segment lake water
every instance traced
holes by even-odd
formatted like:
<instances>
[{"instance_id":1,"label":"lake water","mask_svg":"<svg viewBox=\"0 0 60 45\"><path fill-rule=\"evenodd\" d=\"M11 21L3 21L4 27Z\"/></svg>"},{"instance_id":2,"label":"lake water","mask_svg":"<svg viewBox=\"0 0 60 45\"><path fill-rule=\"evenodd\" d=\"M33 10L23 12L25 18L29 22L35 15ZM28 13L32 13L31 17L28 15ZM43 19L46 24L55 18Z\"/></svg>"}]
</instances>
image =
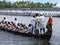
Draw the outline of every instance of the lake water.
<instances>
[{"instance_id":1,"label":"lake water","mask_svg":"<svg viewBox=\"0 0 60 45\"><path fill-rule=\"evenodd\" d=\"M53 17L53 33L51 38L49 42L47 41L45 41L33 38L34 37L27 37L19 35L15 35L11 33L0 31L0 45L60 45L60 29L59 31L60 27L60 18ZM4 18L2 17L6 17L8 21L13 21L15 17L16 18L17 18L19 22L27 25L30 23L32 22L30 22L32 17L24 16L5 16L7 15L3 16L5 15L0 15L0 21ZM48 19L48 18L47 16L46 19L46 23Z\"/></svg>"}]
</instances>

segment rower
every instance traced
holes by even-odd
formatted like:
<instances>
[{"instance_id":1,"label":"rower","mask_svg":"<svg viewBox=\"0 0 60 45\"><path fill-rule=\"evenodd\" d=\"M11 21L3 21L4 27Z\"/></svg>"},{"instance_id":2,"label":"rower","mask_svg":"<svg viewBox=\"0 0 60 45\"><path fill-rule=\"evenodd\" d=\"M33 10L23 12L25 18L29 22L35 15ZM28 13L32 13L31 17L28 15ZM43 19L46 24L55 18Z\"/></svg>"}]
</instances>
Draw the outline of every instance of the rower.
<instances>
[{"instance_id":1,"label":"rower","mask_svg":"<svg viewBox=\"0 0 60 45\"><path fill-rule=\"evenodd\" d=\"M13 22L13 25L16 29L20 29L18 27L18 22L16 17Z\"/></svg>"},{"instance_id":2,"label":"rower","mask_svg":"<svg viewBox=\"0 0 60 45\"><path fill-rule=\"evenodd\" d=\"M14 29L14 27L15 29L14 24L12 20L10 24L12 29Z\"/></svg>"},{"instance_id":3,"label":"rower","mask_svg":"<svg viewBox=\"0 0 60 45\"><path fill-rule=\"evenodd\" d=\"M27 29L27 27L24 23L23 25L23 29Z\"/></svg>"},{"instance_id":4,"label":"rower","mask_svg":"<svg viewBox=\"0 0 60 45\"><path fill-rule=\"evenodd\" d=\"M5 27L7 22L6 17L4 17L1 23L3 28L4 27Z\"/></svg>"},{"instance_id":5,"label":"rower","mask_svg":"<svg viewBox=\"0 0 60 45\"><path fill-rule=\"evenodd\" d=\"M8 22L5 21L5 28L8 28Z\"/></svg>"},{"instance_id":6,"label":"rower","mask_svg":"<svg viewBox=\"0 0 60 45\"><path fill-rule=\"evenodd\" d=\"M28 33L32 34L32 25L30 23L28 26L28 30L29 32Z\"/></svg>"},{"instance_id":7,"label":"rower","mask_svg":"<svg viewBox=\"0 0 60 45\"><path fill-rule=\"evenodd\" d=\"M12 27L10 22L8 22L8 27L7 25L8 29L10 29L11 31Z\"/></svg>"},{"instance_id":8,"label":"rower","mask_svg":"<svg viewBox=\"0 0 60 45\"><path fill-rule=\"evenodd\" d=\"M18 22L16 18L15 19L13 22L16 27L18 24Z\"/></svg>"},{"instance_id":9,"label":"rower","mask_svg":"<svg viewBox=\"0 0 60 45\"><path fill-rule=\"evenodd\" d=\"M5 16L2 21L3 25L4 24L6 20Z\"/></svg>"},{"instance_id":10,"label":"rower","mask_svg":"<svg viewBox=\"0 0 60 45\"><path fill-rule=\"evenodd\" d=\"M17 29L22 30L24 29L22 24L18 23Z\"/></svg>"}]
</instances>

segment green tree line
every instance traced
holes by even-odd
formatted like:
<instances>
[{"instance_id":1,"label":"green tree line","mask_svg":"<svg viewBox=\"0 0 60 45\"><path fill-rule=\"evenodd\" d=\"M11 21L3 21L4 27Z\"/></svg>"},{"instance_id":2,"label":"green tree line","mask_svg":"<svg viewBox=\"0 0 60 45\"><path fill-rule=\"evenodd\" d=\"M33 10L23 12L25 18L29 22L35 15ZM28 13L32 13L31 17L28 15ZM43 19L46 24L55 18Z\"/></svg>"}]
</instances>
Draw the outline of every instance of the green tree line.
<instances>
[{"instance_id":1,"label":"green tree line","mask_svg":"<svg viewBox=\"0 0 60 45\"><path fill-rule=\"evenodd\" d=\"M29 1L17 1L13 3L9 2L7 2L4 0L5 1L0 1L0 8L53 8L51 7L56 6L56 2L55 4L47 2L47 3L36 2L36 3Z\"/></svg>"}]
</instances>

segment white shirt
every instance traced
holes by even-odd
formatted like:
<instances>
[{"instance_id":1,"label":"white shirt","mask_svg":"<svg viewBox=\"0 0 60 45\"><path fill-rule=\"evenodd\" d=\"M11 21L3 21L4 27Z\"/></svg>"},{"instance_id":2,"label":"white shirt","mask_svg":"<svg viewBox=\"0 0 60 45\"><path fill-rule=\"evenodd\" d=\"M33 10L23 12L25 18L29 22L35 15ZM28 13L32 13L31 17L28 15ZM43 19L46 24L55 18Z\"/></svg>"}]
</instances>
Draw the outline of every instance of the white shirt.
<instances>
[{"instance_id":1,"label":"white shirt","mask_svg":"<svg viewBox=\"0 0 60 45\"><path fill-rule=\"evenodd\" d=\"M18 22L19 21L15 20L13 22L17 27Z\"/></svg>"},{"instance_id":2,"label":"white shirt","mask_svg":"<svg viewBox=\"0 0 60 45\"><path fill-rule=\"evenodd\" d=\"M32 26L35 27L35 18L32 18L31 21Z\"/></svg>"},{"instance_id":3,"label":"white shirt","mask_svg":"<svg viewBox=\"0 0 60 45\"><path fill-rule=\"evenodd\" d=\"M6 20L7 23L8 21L9 20L5 19L4 18L3 22L4 24Z\"/></svg>"},{"instance_id":4,"label":"white shirt","mask_svg":"<svg viewBox=\"0 0 60 45\"><path fill-rule=\"evenodd\" d=\"M32 32L32 26L30 27L28 27L29 32Z\"/></svg>"},{"instance_id":5,"label":"white shirt","mask_svg":"<svg viewBox=\"0 0 60 45\"><path fill-rule=\"evenodd\" d=\"M39 24L41 28L45 27L45 17L44 16L40 16L38 19L38 21L41 23Z\"/></svg>"}]
</instances>

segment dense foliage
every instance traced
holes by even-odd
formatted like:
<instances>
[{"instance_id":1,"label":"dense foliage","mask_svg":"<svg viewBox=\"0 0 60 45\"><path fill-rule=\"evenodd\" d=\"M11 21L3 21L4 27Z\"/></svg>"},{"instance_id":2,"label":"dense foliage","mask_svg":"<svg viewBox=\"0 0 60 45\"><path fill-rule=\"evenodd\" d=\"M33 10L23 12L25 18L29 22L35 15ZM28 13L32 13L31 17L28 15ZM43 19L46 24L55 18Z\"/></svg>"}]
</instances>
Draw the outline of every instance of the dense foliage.
<instances>
[{"instance_id":1,"label":"dense foliage","mask_svg":"<svg viewBox=\"0 0 60 45\"><path fill-rule=\"evenodd\" d=\"M7 2L4 0L5 1L0 1L0 8L53 8L51 7L56 6L56 2L55 4L47 2L48 3L44 3L36 2L36 3L29 1L21 1L17 2L19 1L13 3L9 2Z\"/></svg>"}]
</instances>

